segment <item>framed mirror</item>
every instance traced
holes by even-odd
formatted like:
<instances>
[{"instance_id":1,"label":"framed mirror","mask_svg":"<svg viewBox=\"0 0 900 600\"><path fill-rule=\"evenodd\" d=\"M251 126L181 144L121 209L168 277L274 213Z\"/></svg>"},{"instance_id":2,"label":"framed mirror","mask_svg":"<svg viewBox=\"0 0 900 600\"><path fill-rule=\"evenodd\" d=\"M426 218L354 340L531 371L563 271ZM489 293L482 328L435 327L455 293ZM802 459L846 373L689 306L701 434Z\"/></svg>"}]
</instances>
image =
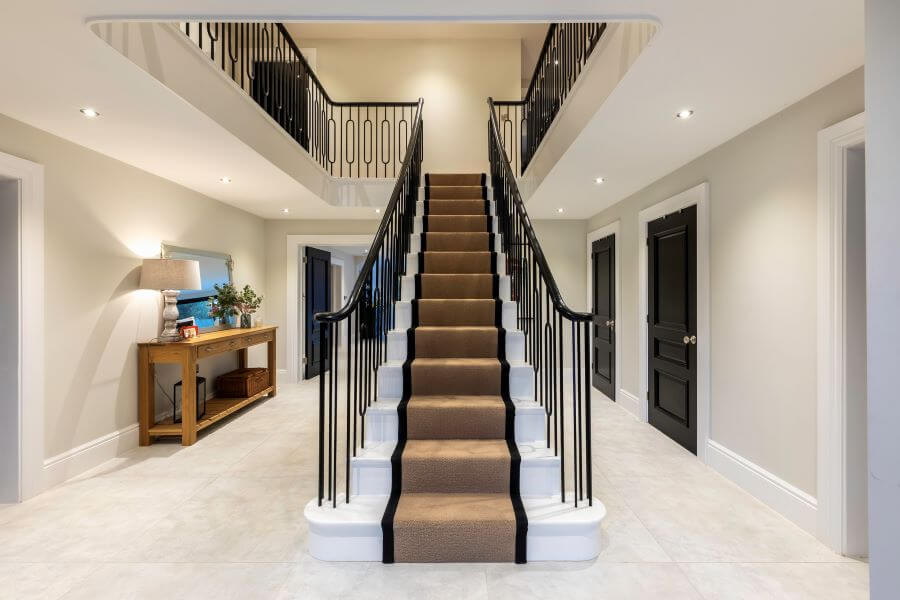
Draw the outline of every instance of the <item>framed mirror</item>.
<instances>
[{"instance_id":1,"label":"framed mirror","mask_svg":"<svg viewBox=\"0 0 900 600\"><path fill-rule=\"evenodd\" d=\"M196 325L202 330L206 330L216 327L215 319L209 315L209 298L215 295L214 285L221 285L225 283L233 283L233 262L230 254L186 248L168 244L162 244L162 258L193 260L199 261L202 290L186 290L181 292L178 297L177 304L179 315L179 320L193 317Z\"/></svg>"}]
</instances>

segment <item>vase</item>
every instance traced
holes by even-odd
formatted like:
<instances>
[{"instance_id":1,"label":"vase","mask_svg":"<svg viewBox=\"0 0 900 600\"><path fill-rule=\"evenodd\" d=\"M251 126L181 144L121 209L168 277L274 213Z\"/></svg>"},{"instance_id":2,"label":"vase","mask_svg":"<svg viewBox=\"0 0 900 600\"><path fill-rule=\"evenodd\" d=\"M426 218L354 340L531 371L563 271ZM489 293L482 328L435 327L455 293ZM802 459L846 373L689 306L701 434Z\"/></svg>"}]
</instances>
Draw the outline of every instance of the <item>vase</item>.
<instances>
[{"instance_id":1,"label":"vase","mask_svg":"<svg viewBox=\"0 0 900 600\"><path fill-rule=\"evenodd\" d=\"M233 321L231 316L225 316L219 317L219 322L220 326L224 329L228 329L233 327Z\"/></svg>"},{"instance_id":2,"label":"vase","mask_svg":"<svg viewBox=\"0 0 900 600\"><path fill-rule=\"evenodd\" d=\"M242 313L240 316L240 328L252 328L252 315L248 313Z\"/></svg>"}]
</instances>

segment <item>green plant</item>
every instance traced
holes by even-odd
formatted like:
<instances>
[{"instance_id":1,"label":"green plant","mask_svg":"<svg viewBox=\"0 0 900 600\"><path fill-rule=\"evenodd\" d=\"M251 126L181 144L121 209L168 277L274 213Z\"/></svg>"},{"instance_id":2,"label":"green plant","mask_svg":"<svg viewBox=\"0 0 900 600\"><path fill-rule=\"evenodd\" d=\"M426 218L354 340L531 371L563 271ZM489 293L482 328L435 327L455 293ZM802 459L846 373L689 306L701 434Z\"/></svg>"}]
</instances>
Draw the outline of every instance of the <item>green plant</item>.
<instances>
[{"instance_id":1,"label":"green plant","mask_svg":"<svg viewBox=\"0 0 900 600\"><path fill-rule=\"evenodd\" d=\"M209 301L210 308L209 311L210 315L216 318L224 319L230 316L235 316L239 314L238 307L241 301L241 296L234 285L230 283L221 285L217 284L213 285L216 292L216 296L211 297Z\"/></svg>"},{"instance_id":2,"label":"green plant","mask_svg":"<svg viewBox=\"0 0 900 600\"><path fill-rule=\"evenodd\" d=\"M249 285L245 285L238 297L237 307L240 312L248 315L256 312L260 306L263 299L263 297L258 295Z\"/></svg>"}]
</instances>

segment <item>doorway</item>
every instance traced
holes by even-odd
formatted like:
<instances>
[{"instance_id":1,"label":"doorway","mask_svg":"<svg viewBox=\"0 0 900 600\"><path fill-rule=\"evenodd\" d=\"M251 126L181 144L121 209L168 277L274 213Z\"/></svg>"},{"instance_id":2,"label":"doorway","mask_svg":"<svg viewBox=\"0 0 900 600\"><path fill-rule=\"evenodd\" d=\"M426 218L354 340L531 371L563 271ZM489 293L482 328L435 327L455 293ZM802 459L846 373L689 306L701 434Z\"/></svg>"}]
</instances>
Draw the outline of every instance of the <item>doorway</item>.
<instances>
[{"instance_id":1,"label":"doorway","mask_svg":"<svg viewBox=\"0 0 900 600\"><path fill-rule=\"evenodd\" d=\"M3 392L0 408L0 504L16 502L20 499L20 471L21 455L19 430L21 419L19 402L20 394L20 366L19 346L21 317L20 313L19 258L20 193L18 180L0 177L0 279L4 282L0 289L0 388Z\"/></svg>"},{"instance_id":2,"label":"doorway","mask_svg":"<svg viewBox=\"0 0 900 600\"><path fill-rule=\"evenodd\" d=\"M648 385L649 423L696 455L697 449L697 356L696 206L689 206L648 223L647 243L648 249Z\"/></svg>"},{"instance_id":3,"label":"doorway","mask_svg":"<svg viewBox=\"0 0 900 600\"><path fill-rule=\"evenodd\" d=\"M616 334L615 330L616 308L616 235L612 234L592 242L591 249L591 309L593 325L592 346L592 385L610 399L616 401Z\"/></svg>"},{"instance_id":4,"label":"doorway","mask_svg":"<svg viewBox=\"0 0 900 600\"><path fill-rule=\"evenodd\" d=\"M868 556L867 358L865 165L865 114L859 114L819 132L819 205L818 373L817 517L819 537L834 550L847 556L864 557Z\"/></svg>"},{"instance_id":5,"label":"doorway","mask_svg":"<svg viewBox=\"0 0 900 600\"><path fill-rule=\"evenodd\" d=\"M639 372L641 417L665 433L706 463L710 453L709 426L710 353L709 214L709 183L703 183L640 211L638 216L639 250Z\"/></svg>"},{"instance_id":6,"label":"doorway","mask_svg":"<svg viewBox=\"0 0 900 600\"><path fill-rule=\"evenodd\" d=\"M321 336L322 326L320 322L315 319L315 315L322 312L327 312L331 310L331 253L307 245L305 249L304 263L305 281L304 311L306 327L304 379L309 379L328 369L328 357L323 355L323 350Z\"/></svg>"}]
</instances>

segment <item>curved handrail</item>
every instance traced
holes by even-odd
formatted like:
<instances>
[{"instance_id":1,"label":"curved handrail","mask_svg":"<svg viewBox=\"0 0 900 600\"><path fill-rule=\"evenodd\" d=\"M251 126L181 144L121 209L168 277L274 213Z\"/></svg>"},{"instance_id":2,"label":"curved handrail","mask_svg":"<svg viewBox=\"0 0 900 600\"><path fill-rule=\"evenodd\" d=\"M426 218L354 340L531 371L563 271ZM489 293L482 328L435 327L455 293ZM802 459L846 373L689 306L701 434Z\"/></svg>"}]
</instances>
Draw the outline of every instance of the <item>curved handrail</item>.
<instances>
[{"instance_id":1,"label":"curved handrail","mask_svg":"<svg viewBox=\"0 0 900 600\"><path fill-rule=\"evenodd\" d=\"M418 151L417 141L422 125L422 117L423 99L419 97L413 130L409 139L414 141L408 147L390 199L384 212L384 216L375 235L374 240L348 299L344 306L337 311L317 313L314 319L324 322L338 322L346 319L359 304L366 281L372 272L380 250L384 241L390 223L401 197L404 183L414 152Z\"/></svg>"},{"instance_id":2,"label":"curved handrail","mask_svg":"<svg viewBox=\"0 0 900 600\"><path fill-rule=\"evenodd\" d=\"M511 187L512 202L525 225L524 230L532 249L535 258L555 309L564 317L574 321L588 321L592 319L591 313L580 312L572 310L565 302L562 297L533 228L530 218L525 207L513 172L500 135L493 98L489 97L488 101L491 127L491 133L498 148L502 153L503 159L502 163Z\"/></svg>"}]
</instances>

